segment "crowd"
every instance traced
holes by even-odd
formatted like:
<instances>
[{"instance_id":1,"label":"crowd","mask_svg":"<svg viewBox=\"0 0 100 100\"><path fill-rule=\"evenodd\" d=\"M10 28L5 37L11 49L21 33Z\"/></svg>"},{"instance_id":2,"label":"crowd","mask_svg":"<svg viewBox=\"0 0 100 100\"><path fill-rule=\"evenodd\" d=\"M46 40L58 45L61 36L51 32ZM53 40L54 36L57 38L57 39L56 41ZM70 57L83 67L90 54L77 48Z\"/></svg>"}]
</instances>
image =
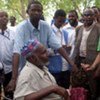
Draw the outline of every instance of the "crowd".
<instances>
[{"instance_id":1,"label":"crowd","mask_svg":"<svg viewBox=\"0 0 100 100\"><path fill-rule=\"evenodd\" d=\"M81 20L80 21L76 10L72 10L67 13L62 9L58 9L54 14L53 19L51 26L44 20L43 12L43 8L42 4L38 1L32 0L28 5L26 11L29 17L23 21L16 25L16 18L12 16L10 18L11 25L9 28L8 24L9 18L7 12L3 11L0 11L0 68L0 94L1 100L72 100L71 97L74 94L71 94L71 89L76 88L76 89L80 87L88 91L87 99L80 99L83 100L100 100L100 43L100 8L95 7L89 8L84 9ZM80 71L84 72L85 79L79 73Z\"/></svg>"}]
</instances>

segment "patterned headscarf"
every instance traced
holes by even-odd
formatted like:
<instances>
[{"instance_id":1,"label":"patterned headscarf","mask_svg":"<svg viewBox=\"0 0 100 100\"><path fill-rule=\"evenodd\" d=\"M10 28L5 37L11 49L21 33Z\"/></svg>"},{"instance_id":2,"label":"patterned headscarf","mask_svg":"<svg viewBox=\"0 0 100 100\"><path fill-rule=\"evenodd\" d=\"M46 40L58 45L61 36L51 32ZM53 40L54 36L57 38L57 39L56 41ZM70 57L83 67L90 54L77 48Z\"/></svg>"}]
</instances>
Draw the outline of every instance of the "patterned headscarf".
<instances>
[{"instance_id":1,"label":"patterned headscarf","mask_svg":"<svg viewBox=\"0 0 100 100\"><path fill-rule=\"evenodd\" d=\"M35 39L33 40L34 39L30 40L23 46L23 47L21 51L21 55L26 58L27 57L29 57L32 53L33 52L37 49L40 44L40 42Z\"/></svg>"}]
</instances>

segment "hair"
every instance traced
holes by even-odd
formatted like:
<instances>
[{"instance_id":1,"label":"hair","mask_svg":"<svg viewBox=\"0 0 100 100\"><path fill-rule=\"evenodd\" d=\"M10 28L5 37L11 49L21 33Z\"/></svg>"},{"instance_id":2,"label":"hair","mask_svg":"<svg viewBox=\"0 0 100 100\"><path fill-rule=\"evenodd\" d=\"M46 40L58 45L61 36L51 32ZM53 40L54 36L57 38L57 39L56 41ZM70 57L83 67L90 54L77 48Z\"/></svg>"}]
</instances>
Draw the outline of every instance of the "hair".
<instances>
[{"instance_id":1,"label":"hair","mask_svg":"<svg viewBox=\"0 0 100 100\"><path fill-rule=\"evenodd\" d=\"M31 0L28 5L27 8L26 12L28 13L28 9L29 10L31 5L34 4L39 4L43 10L43 6L42 5L39 1Z\"/></svg>"},{"instance_id":2,"label":"hair","mask_svg":"<svg viewBox=\"0 0 100 100\"><path fill-rule=\"evenodd\" d=\"M60 16L62 17L66 17L66 12L64 10L60 9L58 11L57 9L54 15L54 18L56 18Z\"/></svg>"},{"instance_id":3,"label":"hair","mask_svg":"<svg viewBox=\"0 0 100 100\"><path fill-rule=\"evenodd\" d=\"M78 14L76 10L71 10L67 13L74 13L78 19Z\"/></svg>"}]
</instances>

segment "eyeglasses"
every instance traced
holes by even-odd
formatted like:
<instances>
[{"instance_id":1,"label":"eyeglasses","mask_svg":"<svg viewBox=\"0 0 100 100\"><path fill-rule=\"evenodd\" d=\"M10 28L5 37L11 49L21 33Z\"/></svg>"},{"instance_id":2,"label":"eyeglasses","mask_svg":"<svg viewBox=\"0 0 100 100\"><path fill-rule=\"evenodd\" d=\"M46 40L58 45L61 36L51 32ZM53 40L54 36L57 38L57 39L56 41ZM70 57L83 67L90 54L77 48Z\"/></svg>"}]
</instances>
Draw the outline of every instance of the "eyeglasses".
<instances>
[{"instance_id":1,"label":"eyeglasses","mask_svg":"<svg viewBox=\"0 0 100 100\"><path fill-rule=\"evenodd\" d=\"M95 14L84 14L82 15L88 17L89 16L93 16Z\"/></svg>"}]
</instances>

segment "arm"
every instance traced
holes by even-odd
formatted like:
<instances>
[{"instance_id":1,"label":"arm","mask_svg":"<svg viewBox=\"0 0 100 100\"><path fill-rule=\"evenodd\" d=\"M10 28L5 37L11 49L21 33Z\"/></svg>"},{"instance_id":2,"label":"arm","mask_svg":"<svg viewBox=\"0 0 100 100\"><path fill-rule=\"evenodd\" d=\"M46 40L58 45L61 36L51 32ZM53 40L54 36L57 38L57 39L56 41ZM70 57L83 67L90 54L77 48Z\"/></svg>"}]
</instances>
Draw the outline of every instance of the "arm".
<instances>
[{"instance_id":1,"label":"arm","mask_svg":"<svg viewBox=\"0 0 100 100\"><path fill-rule=\"evenodd\" d=\"M69 61L68 62L71 66L75 66L74 62L69 58L68 54L64 48L62 47L58 49L58 52L67 60L65 61Z\"/></svg>"},{"instance_id":2,"label":"arm","mask_svg":"<svg viewBox=\"0 0 100 100\"><path fill-rule=\"evenodd\" d=\"M81 63L83 64L81 64L84 70L87 71L96 69L97 66L95 65L98 65L100 62L100 53L99 53L96 58L92 65L86 64Z\"/></svg>"},{"instance_id":3,"label":"arm","mask_svg":"<svg viewBox=\"0 0 100 100\"><path fill-rule=\"evenodd\" d=\"M18 73L19 59L19 54L15 53L14 52L13 59L13 63L12 72L12 76L11 80L6 88L8 92L9 91L14 91L16 86L17 76L18 78Z\"/></svg>"},{"instance_id":4,"label":"arm","mask_svg":"<svg viewBox=\"0 0 100 100\"><path fill-rule=\"evenodd\" d=\"M63 100L68 100L68 92L66 91L67 90L61 87L57 86L53 85L55 86L50 86L40 90L34 93L32 93L28 95L27 94L24 98L24 100L40 100L40 99L45 97L52 93L58 94L59 95L63 97L65 99Z\"/></svg>"}]
</instances>

